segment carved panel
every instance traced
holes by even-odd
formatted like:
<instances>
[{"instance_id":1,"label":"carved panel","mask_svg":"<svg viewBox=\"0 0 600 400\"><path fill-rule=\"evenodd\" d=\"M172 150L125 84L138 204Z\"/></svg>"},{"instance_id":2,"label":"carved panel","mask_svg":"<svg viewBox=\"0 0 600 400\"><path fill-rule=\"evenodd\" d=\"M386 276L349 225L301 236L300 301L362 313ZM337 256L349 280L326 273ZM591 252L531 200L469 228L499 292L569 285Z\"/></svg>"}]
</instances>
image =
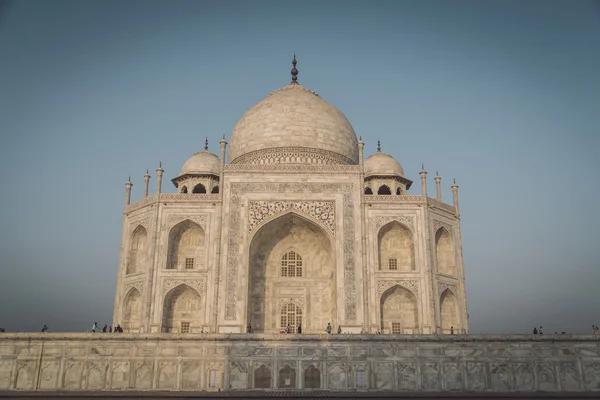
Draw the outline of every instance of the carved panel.
<instances>
[{"instance_id":1,"label":"carved panel","mask_svg":"<svg viewBox=\"0 0 600 400\"><path fill-rule=\"evenodd\" d=\"M392 221L397 221L402 224L408 227L412 231L413 235L415 231L415 220L413 216L380 216L375 219L375 228L377 232L384 225Z\"/></svg>"},{"instance_id":2,"label":"carved panel","mask_svg":"<svg viewBox=\"0 0 600 400\"><path fill-rule=\"evenodd\" d=\"M254 231L265 220L272 216L280 213L291 208L314 218L321 222L328 228L331 233L335 233L335 206L333 201L251 201L249 204L249 232Z\"/></svg>"},{"instance_id":3,"label":"carved panel","mask_svg":"<svg viewBox=\"0 0 600 400\"><path fill-rule=\"evenodd\" d=\"M138 220L132 220L130 224L131 228L131 233L137 226L141 225L142 226L148 231L150 230L151 222L151 221L150 217L146 217Z\"/></svg>"},{"instance_id":4,"label":"carved panel","mask_svg":"<svg viewBox=\"0 0 600 400\"><path fill-rule=\"evenodd\" d=\"M205 290L205 279L203 278L201 279L165 279L163 282L163 293L165 294L174 288L180 285L184 284L194 289L203 297Z\"/></svg>"},{"instance_id":5,"label":"carved panel","mask_svg":"<svg viewBox=\"0 0 600 400\"><path fill-rule=\"evenodd\" d=\"M438 296L442 294L446 289L450 289L454 295L458 296L457 288L455 284L451 284L443 282L438 282Z\"/></svg>"},{"instance_id":6,"label":"carved panel","mask_svg":"<svg viewBox=\"0 0 600 400\"><path fill-rule=\"evenodd\" d=\"M204 231L206 231L207 225L207 214L196 215L180 214L170 214L167 220L167 226L168 232L177 224L185 220L189 220L201 226Z\"/></svg>"},{"instance_id":7,"label":"carved panel","mask_svg":"<svg viewBox=\"0 0 600 400\"><path fill-rule=\"evenodd\" d=\"M441 227L445 228L448 233L452 236L453 236L453 229L451 225L445 222L438 220L434 219L433 222L433 227L434 235Z\"/></svg>"},{"instance_id":8,"label":"carved panel","mask_svg":"<svg viewBox=\"0 0 600 400\"><path fill-rule=\"evenodd\" d=\"M235 320L237 316L236 306L237 302L236 286L239 267L240 231L240 220L241 198L242 193L254 192L273 193L302 193L343 194L343 231L344 235L343 244L344 279L345 307L346 321L352 321L356 319L356 293L355 270L355 246L354 205L352 193L352 184L288 183L266 183L232 183L230 190L231 195L229 207L230 213L228 233L227 278L226 283L225 320Z\"/></svg>"},{"instance_id":9,"label":"carved panel","mask_svg":"<svg viewBox=\"0 0 600 400\"><path fill-rule=\"evenodd\" d=\"M402 391L413 391L417 389L417 380L416 365L413 363L399 363L398 366L398 389Z\"/></svg>"},{"instance_id":10,"label":"carved panel","mask_svg":"<svg viewBox=\"0 0 600 400\"><path fill-rule=\"evenodd\" d=\"M141 280L133 282L132 282L125 284L124 289L124 295L127 296L132 288L136 288L139 291L140 295L144 293L143 292L144 282Z\"/></svg>"},{"instance_id":11,"label":"carved panel","mask_svg":"<svg viewBox=\"0 0 600 400\"><path fill-rule=\"evenodd\" d=\"M409 290L418 298L419 293L418 290L418 280L382 280L377 282L378 293L380 297L386 290L387 290L396 285L401 286Z\"/></svg>"}]
</instances>

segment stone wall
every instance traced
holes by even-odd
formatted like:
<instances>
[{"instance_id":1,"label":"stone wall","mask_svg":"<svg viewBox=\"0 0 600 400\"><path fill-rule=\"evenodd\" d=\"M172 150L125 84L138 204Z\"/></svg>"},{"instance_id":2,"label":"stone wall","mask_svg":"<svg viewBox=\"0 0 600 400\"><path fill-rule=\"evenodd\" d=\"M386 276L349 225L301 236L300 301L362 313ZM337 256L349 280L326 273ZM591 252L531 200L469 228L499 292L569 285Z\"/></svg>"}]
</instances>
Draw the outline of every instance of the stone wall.
<instances>
[{"instance_id":1,"label":"stone wall","mask_svg":"<svg viewBox=\"0 0 600 400\"><path fill-rule=\"evenodd\" d=\"M0 335L0 390L215 390L263 388L316 388L338 390L451 391L600 391L600 341L597 336L553 335L479 335L457 336L417 335L296 335L194 334L184 335L162 334L43 334L5 333Z\"/></svg>"}]
</instances>

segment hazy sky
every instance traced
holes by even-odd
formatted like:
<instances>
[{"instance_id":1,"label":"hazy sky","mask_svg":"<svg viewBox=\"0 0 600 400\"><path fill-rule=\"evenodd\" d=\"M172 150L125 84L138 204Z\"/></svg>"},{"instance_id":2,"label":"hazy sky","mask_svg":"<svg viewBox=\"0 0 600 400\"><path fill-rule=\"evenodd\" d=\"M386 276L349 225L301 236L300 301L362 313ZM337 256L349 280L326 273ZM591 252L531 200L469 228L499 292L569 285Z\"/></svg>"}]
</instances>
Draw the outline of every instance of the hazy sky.
<instances>
[{"instance_id":1,"label":"hazy sky","mask_svg":"<svg viewBox=\"0 0 600 400\"><path fill-rule=\"evenodd\" d=\"M460 190L464 260L471 332L530 332L534 325L544 325L545 331L591 332L591 324L600 324L600 245L598 241L600 185L600 3L591 1L280 1L276 2L182 1L0 1L0 179L0 326L10 330L38 330L47 323L52 331L87 330L93 322L111 323L124 201L124 181L132 174L134 201L141 197L146 167L151 171L153 186L159 159L165 168L164 191L175 192L170 181L192 153L201 149L208 135L211 151L218 152L218 139L229 134L237 120L250 106L289 82L292 54L297 53L300 82L342 110L367 144L366 155L374 153L378 137L384 150L399 159L408 177L418 183L421 161L429 171L429 192L434 192L435 169L443 176L444 200L451 202L451 178L456 177ZM409 193L420 193L419 183Z\"/></svg>"}]
</instances>

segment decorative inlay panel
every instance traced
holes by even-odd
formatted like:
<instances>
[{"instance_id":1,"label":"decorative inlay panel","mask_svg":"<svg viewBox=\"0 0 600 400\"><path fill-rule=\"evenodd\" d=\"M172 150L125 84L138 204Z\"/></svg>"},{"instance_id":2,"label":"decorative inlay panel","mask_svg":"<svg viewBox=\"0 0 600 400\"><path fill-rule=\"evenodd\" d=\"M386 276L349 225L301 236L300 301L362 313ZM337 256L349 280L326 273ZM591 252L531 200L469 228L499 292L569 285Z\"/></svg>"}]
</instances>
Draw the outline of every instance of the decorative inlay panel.
<instances>
[{"instance_id":1,"label":"decorative inlay panel","mask_svg":"<svg viewBox=\"0 0 600 400\"><path fill-rule=\"evenodd\" d=\"M150 217L146 217L139 220L132 221L131 224L131 231L135 230L137 226L142 225L147 231L150 230Z\"/></svg>"},{"instance_id":2,"label":"decorative inlay panel","mask_svg":"<svg viewBox=\"0 0 600 400\"><path fill-rule=\"evenodd\" d=\"M144 286L143 281L139 280L141 281L132 282L125 284L124 289L124 295L127 296L132 288L136 288L139 292L141 295L143 292L143 288Z\"/></svg>"},{"instance_id":3,"label":"decorative inlay panel","mask_svg":"<svg viewBox=\"0 0 600 400\"><path fill-rule=\"evenodd\" d=\"M417 298L419 294L418 289L418 280L382 280L377 282L378 293L380 297L386 290L387 290L396 285L399 285L407 289L413 293Z\"/></svg>"},{"instance_id":4,"label":"decorative inlay panel","mask_svg":"<svg viewBox=\"0 0 600 400\"><path fill-rule=\"evenodd\" d=\"M434 233L438 233L437 232L441 227L445 228L448 233L452 236L453 236L453 230L451 225L445 222L437 220L434 219L433 222Z\"/></svg>"},{"instance_id":5,"label":"decorative inlay panel","mask_svg":"<svg viewBox=\"0 0 600 400\"><path fill-rule=\"evenodd\" d=\"M457 295L458 297L457 287L455 284L451 284L443 282L438 282L438 295L440 295L445 291L443 290L450 289L456 297Z\"/></svg>"},{"instance_id":6,"label":"decorative inlay panel","mask_svg":"<svg viewBox=\"0 0 600 400\"><path fill-rule=\"evenodd\" d=\"M355 241L354 206L352 191L353 184L341 183L272 183L268 182L260 183L239 183L233 182L230 189L228 238L226 291L225 310L225 320L235 320L237 315L236 309L237 301L237 285L240 251L241 219L241 194L255 192L271 193L300 193L343 194L343 252L344 274L345 311L346 321L356 320L356 293L355 270Z\"/></svg>"},{"instance_id":7,"label":"decorative inlay panel","mask_svg":"<svg viewBox=\"0 0 600 400\"><path fill-rule=\"evenodd\" d=\"M251 232L266 219L271 216L291 208L299 211L305 214L315 218L321 222L333 233L335 233L335 203L332 201L251 201L249 204L249 232Z\"/></svg>"},{"instance_id":8,"label":"decorative inlay panel","mask_svg":"<svg viewBox=\"0 0 600 400\"><path fill-rule=\"evenodd\" d=\"M207 214L198 215L176 214L170 214L167 220L167 227L169 231L177 224L185 220L189 220L196 223L202 227L204 231L206 231L207 225Z\"/></svg>"},{"instance_id":9,"label":"decorative inlay panel","mask_svg":"<svg viewBox=\"0 0 600 400\"><path fill-rule=\"evenodd\" d=\"M163 282L163 294L167 293L174 288L182 284L184 284L196 290L202 297L205 292L205 279L203 278L201 279L165 279Z\"/></svg>"},{"instance_id":10,"label":"decorative inlay panel","mask_svg":"<svg viewBox=\"0 0 600 400\"><path fill-rule=\"evenodd\" d=\"M225 164L225 171L246 171L250 172L255 171L288 171L300 174L308 172L356 172L357 174L361 172L361 167L358 165L345 165L323 164Z\"/></svg>"},{"instance_id":11,"label":"decorative inlay panel","mask_svg":"<svg viewBox=\"0 0 600 400\"><path fill-rule=\"evenodd\" d=\"M301 147L277 147L258 150L243 154L232 161L232 164L252 164L256 165L275 164L291 164L304 163L322 165L322 164L331 165L352 165L355 163L350 159L337 153L320 149Z\"/></svg>"},{"instance_id":12,"label":"decorative inlay panel","mask_svg":"<svg viewBox=\"0 0 600 400\"><path fill-rule=\"evenodd\" d=\"M397 221L402 224L408 227L412 231L413 235L415 231L415 220L413 216L380 216L375 218L375 227L377 232L382 226L392 221Z\"/></svg>"}]
</instances>

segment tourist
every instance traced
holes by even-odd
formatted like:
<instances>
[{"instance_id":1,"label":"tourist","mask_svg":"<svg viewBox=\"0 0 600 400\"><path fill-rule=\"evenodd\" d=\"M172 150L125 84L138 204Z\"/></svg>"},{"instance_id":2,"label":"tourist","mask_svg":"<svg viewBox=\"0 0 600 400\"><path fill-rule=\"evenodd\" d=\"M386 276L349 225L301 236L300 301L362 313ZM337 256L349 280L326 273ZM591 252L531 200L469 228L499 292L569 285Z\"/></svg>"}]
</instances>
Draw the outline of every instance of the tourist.
<instances>
[{"instance_id":1,"label":"tourist","mask_svg":"<svg viewBox=\"0 0 600 400\"><path fill-rule=\"evenodd\" d=\"M300 323L297 328L297 332L298 334L302 334L302 327Z\"/></svg>"},{"instance_id":2,"label":"tourist","mask_svg":"<svg viewBox=\"0 0 600 400\"><path fill-rule=\"evenodd\" d=\"M112 333L112 325L110 325L109 328L109 333Z\"/></svg>"},{"instance_id":3,"label":"tourist","mask_svg":"<svg viewBox=\"0 0 600 400\"><path fill-rule=\"evenodd\" d=\"M341 334L342 333L342 329L341 326L338 326L337 334Z\"/></svg>"},{"instance_id":4,"label":"tourist","mask_svg":"<svg viewBox=\"0 0 600 400\"><path fill-rule=\"evenodd\" d=\"M538 331L536 327L534 327L533 330L533 334L538 334Z\"/></svg>"},{"instance_id":5,"label":"tourist","mask_svg":"<svg viewBox=\"0 0 600 400\"><path fill-rule=\"evenodd\" d=\"M450 334L453 335L454 335L454 329L452 325L450 329Z\"/></svg>"},{"instance_id":6,"label":"tourist","mask_svg":"<svg viewBox=\"0 0 600 400\"><path fill-rule=\"evenodd\" d=\"M330 323L328 323L326 328L327 334L331 334L332 328Z\"/></svg>"},{"instance_id":7,"label":"tourist","mask_svg":"<svg viewBox=\"0 0 600 400\"><path fill-rule=\"evenodd\" d=\"M120 326L120 325L119 323L115 329L115 333L122 333L123 331L123 330Z\"/></svg>"},{"instance_id":8,"label":"tourist","mask_svg":"<svg viewBox=\"0 0 600 400\"><path fill-rule=\"evenodd\" d=\"M103 333L106 333L107 331L107 325L105 324L102 330Z\"/></svg>"},{"instance_id":9,"label":"tourist","mask_svg":"<svg viewBox=\"0 0 600 400\"><path fill-rule=\"evenodd\" d=\"M92 333L96 333L95 332L97 328L97 322L94 322L93 326L92 327Z\"/></svg>"},{"instance_id":10,"label":"tourist","mask_svg":"<svg viewBox=\"0 0 600 400\"><path fill-rule=\"evenodd\" d=\"M599 330L598 326L594 326L593 324L593 331L595 335L598 335L599 331Z\"/></svg>"},{"instance_id":11,"label":"tourist","mask_svg":"<svg viewBox=\"0 0 600 400\"><path fill-rule=\"evenodd\" d=\"M247 333L252 333L252 328L250 323L248 323L247 326Z\"/></svg>"},{"instance_id":12,"label":"tourist","mask_svg":"<svg viewBox=\"0 0 600 400\"><path fill-rule=\"evenodd\" d=\"M288 324L286 328L285 327L285 332L286 334L290 334L292 331L292 329L290 325Z\"/></svg>"},{"instance_id":13,"label":"tourist","mask_svg":"<svg viewBox=\"0 0 600 400\"><path fill-rule=\"evenodd\" d=\"M46 332L50 329L49 328L47 325L44 325L41 332L45 333Z\"/></svg>"},{"instance_id":14,"label":"tourist","mask_svg":"<svg viewBox=\"0 0 600 400\"><path fill-rule=\"evenodd\" d=\"M540 335L543 334L542 327L541 325L539 328L539 333Z\"/></svg>"}]
</instances>

